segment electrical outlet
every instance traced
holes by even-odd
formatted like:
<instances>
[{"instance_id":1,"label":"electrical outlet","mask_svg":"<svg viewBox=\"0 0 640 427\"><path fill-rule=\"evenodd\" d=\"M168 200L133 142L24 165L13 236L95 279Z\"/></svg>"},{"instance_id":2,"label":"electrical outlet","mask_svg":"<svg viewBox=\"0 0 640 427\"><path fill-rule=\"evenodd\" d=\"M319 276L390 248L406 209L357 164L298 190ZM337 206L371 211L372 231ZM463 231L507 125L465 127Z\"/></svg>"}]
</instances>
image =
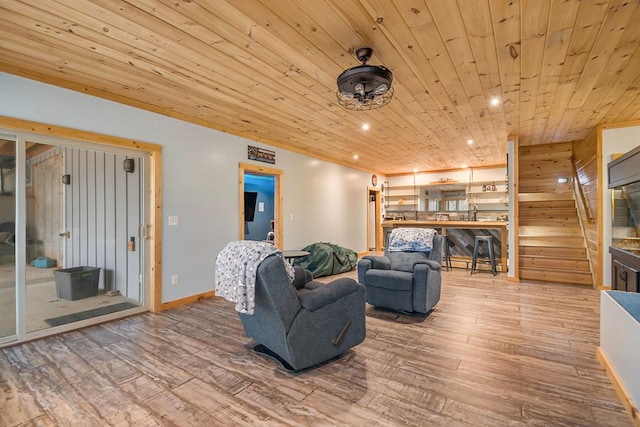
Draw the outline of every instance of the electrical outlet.
<instances>
[{"instance_id":1,"label":"electrical outlet","mask_svg":"<svg viewBox=\"0 0 640 427\"><path fill-rule=\"evenodd\" d=\"M172 275L171 280L172 285L176 286L177 285L179 284L179 275Z\"/></svg>"}]
</instances>

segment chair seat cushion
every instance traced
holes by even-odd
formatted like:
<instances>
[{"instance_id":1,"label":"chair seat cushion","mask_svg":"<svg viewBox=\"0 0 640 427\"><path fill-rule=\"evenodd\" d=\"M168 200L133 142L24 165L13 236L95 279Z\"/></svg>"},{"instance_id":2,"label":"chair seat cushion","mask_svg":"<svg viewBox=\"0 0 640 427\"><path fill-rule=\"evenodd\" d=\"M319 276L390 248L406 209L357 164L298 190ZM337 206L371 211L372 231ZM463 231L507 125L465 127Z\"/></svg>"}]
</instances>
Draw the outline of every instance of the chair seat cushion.
<instances>
[{"instance_id":1,"label":"chair seat cushion","mask_svg":"<svg viewBox=\"0 0 640 427\"><path fill-rule=\"evenodd\" d=\"M412 273L414 269L414 265L419 262L429 260L429 253L421 252L393 252L388 254L390 261L392 270L397 270Z\"/></svg>"},{"instance_id":2,"label":"chair seat cushion","mask_svg":"<svg viewBox=\"0 0 640 427\"><path fill-rule=\"evenodd\" d=\"M409 272L389 270L379 270L373 269L366 272L366 285L378 288L400 291L411 291L413 288L413 274Z\"/></svg>"}]
</instances>

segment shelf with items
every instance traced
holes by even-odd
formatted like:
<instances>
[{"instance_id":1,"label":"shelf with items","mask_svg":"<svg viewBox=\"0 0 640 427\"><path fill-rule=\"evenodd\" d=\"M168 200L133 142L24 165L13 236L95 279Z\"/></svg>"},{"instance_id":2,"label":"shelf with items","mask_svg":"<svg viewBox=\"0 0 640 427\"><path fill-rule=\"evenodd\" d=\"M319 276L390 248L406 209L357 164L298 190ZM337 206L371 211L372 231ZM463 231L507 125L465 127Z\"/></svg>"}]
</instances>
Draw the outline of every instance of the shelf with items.
<instances>
[{"instance_id":1,"label":"shelf with items","mask_svg":"<svg viewBox=\"0 0 640 427\"><path fill-rule=\"evenodd\" d=\"M385 204L387 209L392 209L398 211L402 210L409 211L416 211L419 203L417 189L414 185L406 185L398 186L385 186Z\"/></svg>"},{"instance_id":2,"label":"shelf with items","mask_svg":"<svg viewBox=\"0 0 640 427\"><path fill-rule=\"evenodd\" d=\"M503 180L495 180L493 181L484 181L472 182L468 183L467 192L469 194L500 193L508 193L507 181Z\"/></svg>"},{"instance_id":3,"label":"shelf with items","mask_svg":"<svg viewBox=\"0 0 640 427\"><path fill-rule=\"evenodd\" d=\"M467 200L470 205L496 205L495 210L500 209L504 210L504 206L508 203L508 185L506 180L492 180L490 181L478 181L469 183L467 190ZM497 205L502 205L501 208Z\"/></svg>"}]
</instances>

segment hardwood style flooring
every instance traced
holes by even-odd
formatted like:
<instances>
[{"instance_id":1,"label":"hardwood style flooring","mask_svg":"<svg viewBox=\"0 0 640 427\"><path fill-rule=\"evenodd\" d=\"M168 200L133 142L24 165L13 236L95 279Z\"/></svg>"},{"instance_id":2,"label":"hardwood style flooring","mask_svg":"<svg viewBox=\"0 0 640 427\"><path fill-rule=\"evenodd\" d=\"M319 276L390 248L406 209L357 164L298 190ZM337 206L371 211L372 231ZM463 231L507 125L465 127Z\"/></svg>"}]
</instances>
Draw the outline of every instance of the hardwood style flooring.
<instances>
[{"instance_id":1,"label":"hardwood style flooring","mask_svg":"<svg viewBox=\"0 0 640 427\"><path fill-rule=\"evenodd\" d=\"M443 272L442 300L428 317L411 317L367 307L367 340L336 360L297 374L288 373L271 360L254 353L231 303L215 298L155 315L148 313L0 350L0 426L199 425L205 426L232 425L457 426L632 426L595 354L599 339L599 293L583 286L507 282L505 273L495 277L485 272L470 276L468 269Z\"/></svg>"}]
</instances>

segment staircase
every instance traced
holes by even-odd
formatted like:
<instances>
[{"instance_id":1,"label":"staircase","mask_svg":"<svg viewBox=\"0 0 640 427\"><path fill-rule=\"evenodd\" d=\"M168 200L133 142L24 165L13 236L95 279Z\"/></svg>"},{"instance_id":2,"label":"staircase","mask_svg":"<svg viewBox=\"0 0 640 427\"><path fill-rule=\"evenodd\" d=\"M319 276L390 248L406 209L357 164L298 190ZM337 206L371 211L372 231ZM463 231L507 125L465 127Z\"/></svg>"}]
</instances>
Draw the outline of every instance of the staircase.
<instances>
[{"instance_id":1,"label":"staircase","mask_svg":"<svg viewBox=\"0 0 640 427\"><path fill-rule=\"evenodd\" d=\"M519 160L519 229L519 275L520 279L576 284L593 285L584 237L579 220L571 182L558 184L557 177L572 178L571 153L571 143L520 147Z\"/></svg>"}]
</instances>

